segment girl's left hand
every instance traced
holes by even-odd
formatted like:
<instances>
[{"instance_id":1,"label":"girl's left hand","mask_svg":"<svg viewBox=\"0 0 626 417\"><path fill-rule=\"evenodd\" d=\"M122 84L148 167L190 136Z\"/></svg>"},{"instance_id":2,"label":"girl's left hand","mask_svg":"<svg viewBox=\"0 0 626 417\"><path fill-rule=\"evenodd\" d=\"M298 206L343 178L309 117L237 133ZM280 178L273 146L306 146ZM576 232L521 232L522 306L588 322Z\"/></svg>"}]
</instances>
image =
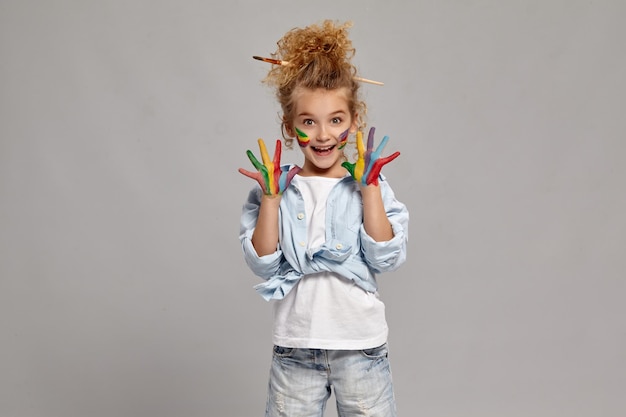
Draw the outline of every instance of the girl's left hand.
<instances>
[{"instance_id":1,"label":"girl's left hand","mask_svg":"<svg viewBox=\"0 0 626 417\"><path fill-rule=\"evenodd\" d=\"M263 139L258 139L259 146L263 163L260 163L250 149L246 152L248 157L258 172L251 172L241 168L238 171L242 174L257 181L263 190L264 194L271 196L281 195L288 186L293 178L302 169L294 165L290 170L289 165L280 166L281 150L281 141L277 140L273 159L271 161Z\"/></svg>"},{"instance_id":2,"label":"girl's left hand","mask_svg":"<svg viewBox=\"0 0 626 417\"><path fill-rule=\"evenodd\" d=\"M356 163L345 162L341 165L347 169L353 178L362 185L378 185L378 178L383 166L390 162L399 156L401 152L396 152L389 156L382 158L380 156L389 139L388 135L384 137L374 152L373 147L375 128L371 127L368 136L367 150L363 147L362 132L358 131L356 135L356 141L358 156Z\"/></svg>"}]
</instances>

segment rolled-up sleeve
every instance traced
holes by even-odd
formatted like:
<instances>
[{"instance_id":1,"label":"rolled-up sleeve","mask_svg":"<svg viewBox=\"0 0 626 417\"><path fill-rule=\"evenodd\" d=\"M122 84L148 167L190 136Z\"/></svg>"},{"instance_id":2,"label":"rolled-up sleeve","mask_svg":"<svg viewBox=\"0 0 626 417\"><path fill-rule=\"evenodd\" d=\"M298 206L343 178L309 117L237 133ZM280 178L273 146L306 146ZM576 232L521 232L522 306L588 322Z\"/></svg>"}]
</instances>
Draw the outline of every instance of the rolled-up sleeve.
<instances>
[{"instance_id":1,"label":"rolled-up sleeve","mask_svg":"<svg viewBox=\"0 0 626 417\"><path fill-rule=\"evenodd\" d=\"M247 200L242 209L239 238L241 243L245 261L254 274L266 280L270 278L276 274L280 267L282 257L282 253L278 246L274 253L262 256L258 255L251 241L255 228L260 206L261 188L255 188L250 191Z\"/></svg>"},{"instance_id":2,"label":"rolled-up sleeve","mask_svg":"<svg viewBox=\"0 0 626 417\"><path fill-rule=\"evenodd\" d=\"M396 200L393 192L386 182L381 182L383 197L383 201L386 213L394 234L393 238L387 241L376 242L372 237L367 234L363 225L360 226L361 247L364 258L369 267L376 273L393 271L402 265L406 259L408 236L409 213L405 205L397 200Z\"/></svg>"}]
</instances>

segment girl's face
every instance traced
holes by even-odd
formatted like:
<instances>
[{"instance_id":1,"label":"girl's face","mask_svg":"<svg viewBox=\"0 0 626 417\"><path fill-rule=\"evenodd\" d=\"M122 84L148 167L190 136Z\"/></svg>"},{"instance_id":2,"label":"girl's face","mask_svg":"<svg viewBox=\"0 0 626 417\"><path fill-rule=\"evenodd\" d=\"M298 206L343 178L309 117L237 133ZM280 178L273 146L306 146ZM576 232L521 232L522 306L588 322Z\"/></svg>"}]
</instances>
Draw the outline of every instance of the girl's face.
<instances>
[{"instance_id":1,"label":"girl's face","mask_svg":"<svg viewBox=\"0 0 626 417\"><path fill-rule=\"evenodd\" d=\"M343 177L347 171L340 165L345 161L342 149L342 133L354 133L356 129L356 118L349 111L347 96L348 90L343 88L332 90L299 88L294 91L295 103L295 115L288 130L289 134L297 138L305 158L305 162L300 175L306 176ZM301 138L302 134L306 134L306 140Z\"/></svg>"}]
</instances>

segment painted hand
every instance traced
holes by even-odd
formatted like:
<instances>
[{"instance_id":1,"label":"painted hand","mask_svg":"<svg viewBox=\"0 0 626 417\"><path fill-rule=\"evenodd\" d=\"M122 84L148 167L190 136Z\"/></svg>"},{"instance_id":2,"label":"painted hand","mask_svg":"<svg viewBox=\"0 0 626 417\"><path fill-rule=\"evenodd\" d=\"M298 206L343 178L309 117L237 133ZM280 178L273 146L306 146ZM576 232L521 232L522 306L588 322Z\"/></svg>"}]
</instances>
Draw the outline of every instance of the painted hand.
<instances>
[{"instance_id":1,"label":"painted hand","mask_svg":"<svg viewBox=\"0 0 626 417\"><path fill-rule=\"evenodd\" d=\"M356 135L356 141L358 156L356 163L345 162L341 165L347 169L353 178L362 185L378 185L378 179L382 167L399 156L401 152L396 152L387 157L381 158L380 155L389 139L389 136L384 136L381 142L374 152L373 147L375 128L371 127L368 136L367 149L364 148L362 137L362 132L358 131Z\"/></svg>"},{"instance_id":2,"label":"painted hand","mask_svg":"<svg viewBox=\"0 0 626 417\"><path fill-rule=\"evenodd\" d=\"M280 166L281 150L281 141L277 139L273 160L270 159L263 139L258 139L259 146L263 163L260 163L250 149L246 152L248 157L258 172L251 172L241 168L238 171L242 174L257 181L263 190L264 194L272 196L281 195L288 186L293 178L302 168L295 166L290 169L288 165Z\"/></svg>"}]
</instances>

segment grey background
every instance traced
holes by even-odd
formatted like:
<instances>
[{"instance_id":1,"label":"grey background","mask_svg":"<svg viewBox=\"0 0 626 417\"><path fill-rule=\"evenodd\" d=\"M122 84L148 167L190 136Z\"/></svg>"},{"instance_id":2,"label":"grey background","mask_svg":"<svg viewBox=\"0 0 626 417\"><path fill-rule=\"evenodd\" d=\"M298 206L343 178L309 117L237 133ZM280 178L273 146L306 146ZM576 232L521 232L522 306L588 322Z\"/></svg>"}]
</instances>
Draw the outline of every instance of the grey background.
<instances>
[{"instance_id":1,"label":"grey background","mask_svg":"<svg viewBox=\"0 0 626 417\"><path fill-rule=\"evenodd\" d=\"M387 307L398 410L405 416L626 416L626 312L625 75L626 3L619 1L314 1L148 1L1 0L0 11L0 417L211 416L262 416L270 357L270 307L251 288L257 281L243 263L237 238L240 207L252 182L235 171L250 164L244 154L261 136L270 142L280 134L273 92L259 83L268 68L250 57L269 54L284 31L327 18L354 21L352 35L362 76L386 82L385 87L363 86L371 124L390 137L389 151L400 150L403 156L384 169L398 196L411 210L410 258L399 271L379 277ZM302 161L298 150L283 153L285 163Z\"/></svg>"}]
</instances>

